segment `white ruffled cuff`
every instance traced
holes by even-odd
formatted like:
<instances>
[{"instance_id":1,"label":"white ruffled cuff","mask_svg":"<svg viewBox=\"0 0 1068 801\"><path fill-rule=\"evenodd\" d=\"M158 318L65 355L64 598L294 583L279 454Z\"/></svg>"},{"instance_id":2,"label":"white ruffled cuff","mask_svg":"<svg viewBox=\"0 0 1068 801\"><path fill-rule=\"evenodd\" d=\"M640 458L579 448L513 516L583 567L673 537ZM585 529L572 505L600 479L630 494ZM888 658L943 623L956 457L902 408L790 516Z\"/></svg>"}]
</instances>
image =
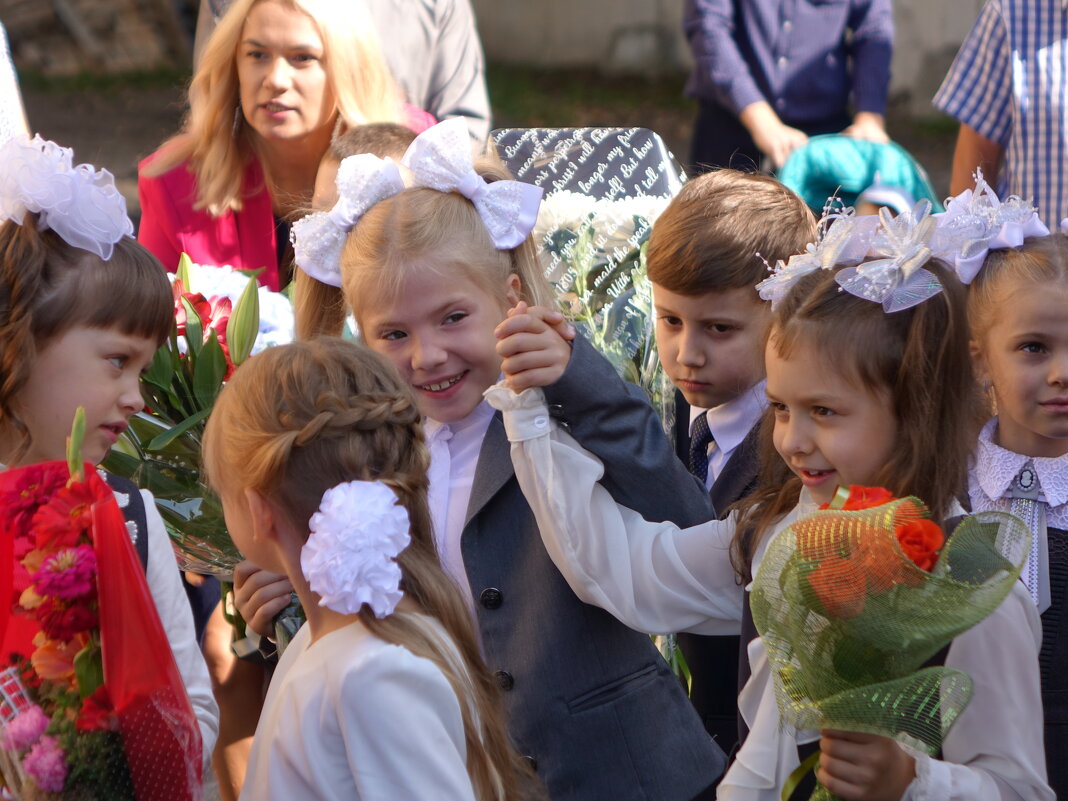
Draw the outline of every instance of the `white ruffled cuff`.
<instances>
[{"instance_id":1,"label":"white ruffled cuff","mask_svg":"<svg viewBox=\"0 0 1068 801\"><path fill-rule=\"evenodd\" d=\"M489 405L502 412L505 429L510 442L522 442L549 435L551 429L550 418L542 388L529 388L517 394L501 382L485 390L484 396Z\"/></svg>"},{"instance_id":2,"label":"white ruffled cuff","mask_svg":"<svg viewBox=\"0 0 1068 801\"><path fill-rule=\"evenodd\" d=\"M901 801L941 801L951 796L951 775L948 765L943 761L934 759L928 755L907 747L902 746L915 760L916 776L910 784L902 797Z\"/></svg>"}]
</instances>

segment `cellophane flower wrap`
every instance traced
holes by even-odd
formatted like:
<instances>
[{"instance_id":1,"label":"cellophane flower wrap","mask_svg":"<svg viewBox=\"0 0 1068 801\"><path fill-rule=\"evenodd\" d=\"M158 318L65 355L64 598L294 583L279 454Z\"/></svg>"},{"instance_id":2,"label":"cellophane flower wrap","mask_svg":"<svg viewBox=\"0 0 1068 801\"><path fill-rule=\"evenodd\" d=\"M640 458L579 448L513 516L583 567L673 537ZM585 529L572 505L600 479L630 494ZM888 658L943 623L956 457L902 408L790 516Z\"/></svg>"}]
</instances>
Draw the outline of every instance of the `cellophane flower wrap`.
<instances>
[{"instance_id":1,"label":"cellophane flower wrap","mask_svg":"<svg viewBox=\"0 0 1068 801\"><path fill-rule=\"evenodd\" d=\"M241 556L226 531L220 502L200 478L201 443L205 422L224 383L235 367L260 349L293 340L293 309L286 295L257 286L255 277L228 267L197 266L183 256L174 280L175 324L167 341L157 352L141 383L147 409L131 418L129 427L104 461L104 467L152 492L183 569L228 577Z\"/></svg>"},{"instance_id":2,"label":"cellophane flower wrap","mask_svg":"<svg viewBox=\"0 0 1068 801\"><path fill-rule=\"evenodd\" d=\"M1011 515L991 511L967 516L943 544L942 529L931 521L926 507L916 498L894 499L886 491L853 487L847 501L841 491L832 507L809 514L781 532L769 545L755 577L750 601L752 613L770 662L781 719L797 730L833 729L871 733L888 737L933 755L971 697L972 681L965 673L942 666L924 666L957 636L983 620L1001 604L1015 583L1029 548L1030 534L1022 522ZM811 799L837 798L818 785Z\"/></svg>"},{"instance_id":3,"label":"cellophane flower wrap","mask_svg":"<svg viewBox=\"0 0 1068 801\"><path fill-rule=\"evenodd\" d=\"M657 133L641 128L577 128L573 129L501 129L492 134L498 153L518 179L543 187L545 194L533 234L546 275L562 302L563 310L585 338L612 363L622 378L643 388L669 428L672 423L672 389L660 366L655 346L651 288L647 277L645 251L653 223L681 187L685 176Z\"/></svg>"},{"instance_id":4,"label":"cellophane flower wrap","mask_svg":"<svg viewBox=\"0 0 1068 801\"><path fill-rule=\"evenodd\" d=\"M66 462L53 462L9 470L0 475L0 725L0 772L9 790L19 799L194 801L201 798L202 745L200 731L124 521L112 491L89 464L74 479Z\"/></svg>"}]
</instances>

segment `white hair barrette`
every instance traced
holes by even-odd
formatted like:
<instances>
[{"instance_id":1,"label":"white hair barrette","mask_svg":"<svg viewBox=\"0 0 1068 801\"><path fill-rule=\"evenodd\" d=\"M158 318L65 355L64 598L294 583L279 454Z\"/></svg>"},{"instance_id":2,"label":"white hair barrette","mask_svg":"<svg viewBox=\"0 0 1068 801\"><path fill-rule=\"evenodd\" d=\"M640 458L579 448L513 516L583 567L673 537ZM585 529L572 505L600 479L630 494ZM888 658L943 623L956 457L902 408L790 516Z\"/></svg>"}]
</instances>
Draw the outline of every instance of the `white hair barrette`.
<instances>
[{"instance_id":1,"label":"white hair barrette","mask_svg":"<svg viewBox=\"0 0 1068 801\"><path fill-rule=\"evenodd\" d=\"M0 145L0 220L10 220L22 226L27 212L38 213L38 228L52 230L71 246L91 252L106 261L110 259L116 243L134 232L124 198L115 186L112 174L105 169L97 170L90 164L73 165L73 151L37 136L33 138L15 137Z\"/></svg>"},{"instance_id":2,"label":"white hair barrette","mask_svg":"<svg viewBox=\"0 0 1068 801\"><path fill-rule=\"evenodd\" d=\"M975 176L975 188L966 190L946 201L947 211L934 216L937 222L937 229L931 241L932 254L952 265L962 283L970 285L981 268L990 249L1019 247L1027 237L1049 235L1049 230L1041 221L1033 204L1014 195L1002 201L984 179L981 170L977 170Z\"/></svg>"},{"instance_id":3,"label":"white hair barrette","mask_svg":"<svg viewBox=\"0 0 1068 801\"><path fill-rule=\"evenodd\" d=\"M469 131L463 118L451 118L428 129L413 141L401 162L413 173L414 184L443 192L456 191L472 202L488 231L495 247L501 251L519 246L532 230L536 222L543 190L534 185L512 180L488 182L473 169Z\"/></svg>"},{"instance_id":4,"label":"white hair barrette","mask_svg":"<svg viewBox=\"0 0 1068 801\"><path fill-rule=\"evenodd\" d=\"M404 184L397 166L392 160L380 158L371 154L361 154L344 158L339 165L335 183L338 190L338 200L330 211L312 213L293 223L290 233L295 263L308 275L330 286L341 287L340 258L346 237L356 223L373 205L404 190Z\"/></svg>"},{"instance_id":5,"label":"white hair barrette","mask_svg":"<svg viewBox=\"0 0 1068 801\"><path fill-rule=\"evenodd\" d=\"M410 525L407 510L397 503L399 497L382 481L348 481L326 491L318 510L309 521L310 534L301 552L301 567L311 589L321 596L320 605L344 614L356 614L366 603L378 619L392 614L403 595L400 587L402 572L395 559L410 543Z\"/></svg>"},{"instance_id":6,"label":"white hair barrette","mask_svg":"<svg viewBox=\"0 0 1068 801\"><path fill-rule=\"evenodd\" d=\"M780 260L769 277L755 286L761 298L770 302L774 310L801 277L820 269L831 269L839 265L857 264L864 259L875 235L879 220L873 216L857 216L852 208L838 208L828 206L820 223L820 234L816 242L808 245L805 252L792 256L785 264Z\"/></svg>"},{"instance_id":7,"label":"white hair barrette","mask_svg":"<svg viewBox=\"0 0 1068 801\"><path fill-rule=\"evenodd\" d=\"M834 278L843 289L858 297L882 304L887 313L899 311L921 303L941 291L942 286L937 277L922 267L932 256L930 242L936 227L936 221L931 215L931 203L923 199L909 211L895 217L888 209L882 208L879 215L880 227L874 238L870 254L879 258L839 271Z\"/></svg>"}]
</instances>

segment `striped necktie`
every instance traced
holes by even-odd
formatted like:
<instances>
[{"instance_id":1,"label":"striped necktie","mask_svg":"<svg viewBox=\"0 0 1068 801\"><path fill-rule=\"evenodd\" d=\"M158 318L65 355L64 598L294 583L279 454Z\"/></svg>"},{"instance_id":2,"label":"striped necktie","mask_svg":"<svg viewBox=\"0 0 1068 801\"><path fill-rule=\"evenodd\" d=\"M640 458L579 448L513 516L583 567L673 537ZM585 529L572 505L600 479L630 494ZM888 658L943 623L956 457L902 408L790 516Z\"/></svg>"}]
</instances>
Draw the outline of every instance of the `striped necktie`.
<instances>
[{"instance_id":1,"label":"striped necktie","mask_svg":"<svg viewBox=\"0 0 1068 801\"><path fill-rule=\"evenodd\" d=\"M1030 553L1021 571L1021 577L1041 614L1050 606L1046 510L1047 506L1033 462L1029 460L1013 480L1006 495L1010 502L1010 512L1021 519L1031 532L1032 540Z\"/></svg>"}]
</instances>

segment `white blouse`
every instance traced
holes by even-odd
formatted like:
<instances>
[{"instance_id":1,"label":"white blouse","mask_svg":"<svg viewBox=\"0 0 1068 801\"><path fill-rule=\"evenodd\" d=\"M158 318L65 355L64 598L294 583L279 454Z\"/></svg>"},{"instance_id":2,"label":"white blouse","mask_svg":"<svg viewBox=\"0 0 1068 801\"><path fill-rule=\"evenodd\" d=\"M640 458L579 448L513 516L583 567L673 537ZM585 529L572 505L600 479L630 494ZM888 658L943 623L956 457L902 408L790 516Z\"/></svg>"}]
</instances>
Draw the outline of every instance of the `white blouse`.
<instances>
[{"instance_id":1,"label":"white blouse","mask_svg":"<svg viewBox=\"0 0 1068 801\"><path fill-rule=\"evenodd\" d=\"M309 625L300 629L280 659L259 720L240 798L244 801L392 801L424 799L439 801L475 801L474 791L466 767L466 748L460 704L445 675L431 662L374 636L358 621L312 641Z\"/></svg>"},{"instance_id":2,"label":"white blouse","mask_svg":"<svg viewBox=\"0 0 1068 801\"><path fill-rule=\"evenodd\" d=\"M682 531L670 523L650 523L619 504L597 483L604 472L602 463L551 422L541 390L530 390L518 395L500 385L487 391L488 402L503 411L517 478L535 515L548 552L579 598L607 609L629 626L654 633L685 630L709 634L737 632L742 599L726 554L735 520L712 521ZM1042 626L1023 586L1019 584L991 616L952 642L945 664L970 674L974 682L973 698L945 739L942 761L917 754L917 774L902 801L1053 801L1054 795L1046 783L1038 663ZM739 698L740 711L750 728L749 737L717 790L720 801L778 801L783 782L798 763L797 743L815 739L816 733L800 734L780 725L770 669L759 637L748 645L752 676ZM779 521L771 537L815 506L805 501Z\"/></svg>"}]
</instances>

